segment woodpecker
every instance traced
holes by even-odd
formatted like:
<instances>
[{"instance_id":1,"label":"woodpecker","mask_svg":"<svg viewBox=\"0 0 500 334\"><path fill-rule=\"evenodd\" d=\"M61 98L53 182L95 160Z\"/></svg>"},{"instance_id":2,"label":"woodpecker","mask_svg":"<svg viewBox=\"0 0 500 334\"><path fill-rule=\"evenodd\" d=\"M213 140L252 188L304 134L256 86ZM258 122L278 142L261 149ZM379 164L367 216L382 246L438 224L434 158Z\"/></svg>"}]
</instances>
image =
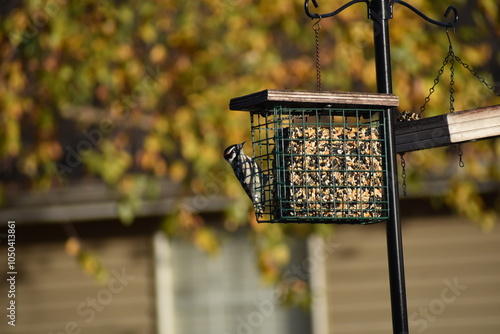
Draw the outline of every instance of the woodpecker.
<instances>
[{"instance_id":1,"label":"woodpecker","mask_svg":"<svg viewBox=\"0 0 500 334\"><path fill-rule=\"evenodd\" d=\"M264 206L263 178L262 171L258 164L254 160L254 159L244 154L243 149L244 143L232 145L225 149L224 154L224 158L231 166L238 180L247 194L253 202L255 210L258 215L262 215L264 212L263 204Z\"/></svg>"}]
</instances>

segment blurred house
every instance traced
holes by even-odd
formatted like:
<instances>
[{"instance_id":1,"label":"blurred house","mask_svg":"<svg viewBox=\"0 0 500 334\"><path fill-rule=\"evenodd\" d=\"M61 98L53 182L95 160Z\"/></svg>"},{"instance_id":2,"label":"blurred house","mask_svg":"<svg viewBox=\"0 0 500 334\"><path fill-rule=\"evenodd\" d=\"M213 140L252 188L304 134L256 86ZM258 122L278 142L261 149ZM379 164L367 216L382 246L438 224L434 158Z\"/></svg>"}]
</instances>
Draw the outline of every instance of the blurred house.
<instances>
[{"instance_id":1,"label":"blurred house","mask_svg":"<svg viewBox=\"0 0 500 334\"><path fill-rule=\"evenodd\" d=\"M497 225L491 233L485 233L469 222L449 215L422 215L403 218L403 237L406 277L408 313L410 333L464 333L492 334L500 332L500 229ZM326 330L321 333L339 334L356 333L391 333L388 272L386 257L385 230L383 224L369 226L342 226L336 229L335 240L341 245L327 260L323 276L319 295L324 296L322 322Z\"/></svg>"},{"instance_id":2,"label":"blurred house","mask_svg":"<svg viewBox=\"0 0 500 334\"><path fill-rule=\"evenodd\" d=\"M189 333L308 333L311 327L310 315L300 308L280 308L274 288L262 284L247 230L230 234L224 239L221 253L217 256L210 256L195 248L191 243L179 240L169 241L160 230L161 216L172 210L172 197L145 204L140 218L128 227L119 222L116 216L116 203L104 185L86 183L56 192L38 195L25 194L9 200L9 206L0 213L1 219L16 221L16 326L9 326L4 305L10 305L7 290L3 289L0 298L2 309L1 333ZM108 280L102 283L86 274L76 260L66 252L68 235L78 236L87 250L98 256L108 273ZM218 224L219 212L228 202L219 198L211 198L210 211L203 213L209 223ZM5 237L0 245L2 268L7 268ZM298 256L306 256L305 241L297 241L296 250ZM9 277L4 269L0 275L3 283ZM164 184L167 194L173 185Z\"/></svg>"},{"instance_id":3,"label":"blurred house","mask_svg":"<svg viewBox=\"0 0 500 334\"><path fill-rule=\"evenodd\" d=\"M342 225L337 227L333 236L327 240L295 240L292 262L283 279L306 278L310 281L314 298L310 314L298 308L281 308L278 289L261 284L251 243L245 231L227 234L219 257L209 256L195 249L193 245L179 240L168 240L160 230L161 215L172 209L173 202L167 197L145 204L140 218L132 226L126 227L116 219L116 203L105 186L87 183L42 195L22 194L8 201L9 205L0 212L1 221L16 220L16 327L10 326L5 315L8 302L6 285L2 284L0 299L2 310L1 332L21 334L48 333L160 333L190 334L201 333L225 334L294 333L335 334L360 333L392 333L385 233L384 224L365 226ZM405 199L402 203L408 305L411 333L495 334L500 332L500 227L486 234L470 223L431 208L425 200ZM101 283L84 273L76 260L65 252L65 245L68 235L77 234L87 248L98 256L108 271L108 281ZM215 197L211 199L210 212L203 213L207 220L217 224L220 210L230 202ZM5 234L1 234L1 268L7 268ZM6 282L7 270L1 270L2 281Z\"/></svg>"}]
</instances>

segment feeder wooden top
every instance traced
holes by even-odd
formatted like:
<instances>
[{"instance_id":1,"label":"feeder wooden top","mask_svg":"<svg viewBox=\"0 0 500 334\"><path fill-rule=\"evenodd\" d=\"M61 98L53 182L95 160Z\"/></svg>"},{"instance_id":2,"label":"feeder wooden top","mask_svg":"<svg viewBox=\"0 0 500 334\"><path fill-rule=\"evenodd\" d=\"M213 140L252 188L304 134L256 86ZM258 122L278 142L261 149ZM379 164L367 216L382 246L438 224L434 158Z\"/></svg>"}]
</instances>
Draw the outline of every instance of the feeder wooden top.
<instances>
[{"instance_id":1,"label":"feeder wooden top","mask_svg":"<svg viewBox=\"0 0 500 334\"><path fill-rule=\"evenodd\" d=\"M281 90L268 89L259 92L231 99L230 104L230 110L249 111L256 111L262 108L277 105L291 107L315 107L329 105L336 107L353 107L357 106L370 107L397 107L399 104L399 99L396 95L376 93L344 92L318 91L303 91Z\"/></svg>"}]
</instances>

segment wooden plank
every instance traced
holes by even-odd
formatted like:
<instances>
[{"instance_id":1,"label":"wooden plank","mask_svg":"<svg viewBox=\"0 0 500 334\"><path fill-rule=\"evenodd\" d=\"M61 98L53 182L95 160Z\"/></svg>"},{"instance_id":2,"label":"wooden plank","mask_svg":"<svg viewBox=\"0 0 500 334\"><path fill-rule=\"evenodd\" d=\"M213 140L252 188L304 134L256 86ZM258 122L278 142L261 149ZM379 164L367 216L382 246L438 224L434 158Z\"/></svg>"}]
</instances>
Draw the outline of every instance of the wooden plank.
<instances>
[{"instance_id":1,"label":"wooden plank","mask_svg":"<svg viewBox=\"0 0 500 334\"><path fill-rule=\"evenodd\" d=\"M415 121L397 123L395 127L396 137L396 149L397 153L426 149L434 147L449 145L450 139L446 115L441 115L439 116L433 117Z\"/></svg>"},{"instance_id":2,"label":"wooden plank","mask_svg":"<svg viewBox=\"0 0 500 334\"><path fill-rule=\"evenodd\" d=\"M485 107L461 111L414 121L397 123L395 127L396 143L396 149L397 153L407 152L457 144L469 141L484 139L500 136L500 105Z\"/></svg>"},{"instance_id":3,"label":"wooden plank","mask_svg":"<svg viewBox=\"0 0 500 334\"><path fill-rule=\"evenodd\" d=\"M448 115L448 121L450 132L450 138L453 143L492 137L500 135L500 105L481 108L454 113Z\"/></svg>"},{"instance_id":4,"label":"wooden plank","mask_svg":"<svg viewBox=\"0 0 500 334\"><path fill-rule=\"evenodd\" d=\"M261 108L274 105L289 106L311 107L324 106L329 104L340 107L344 106L383 107L395 107L399 105L399 98L391 94L370 93L348 92L314 91L278 90L268 89L259 92L231 99L229 108L232 110L249 111L255 111Z\"/></svg>"}]
</instances>

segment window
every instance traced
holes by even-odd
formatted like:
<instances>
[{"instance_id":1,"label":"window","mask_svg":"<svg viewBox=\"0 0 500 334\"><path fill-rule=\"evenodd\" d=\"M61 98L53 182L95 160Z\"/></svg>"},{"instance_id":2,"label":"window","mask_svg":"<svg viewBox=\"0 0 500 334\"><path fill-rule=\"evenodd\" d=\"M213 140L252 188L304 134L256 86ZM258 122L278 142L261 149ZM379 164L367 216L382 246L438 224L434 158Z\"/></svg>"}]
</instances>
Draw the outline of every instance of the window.
<instances>
[{"instance_id":1,"label":"window","mask_svg":"<svg viewBox=\"0 0 500 334\"><path fill-rule=\"evenodd\" d=\"M297 308L282 308L274 298L275 294L274 287L262 286L256 264L255 253L246 233L232 234L224 240L220 255L210 256L199 251L191 244L181 241L168 241L161 232L155 236L155 245L157 265L157 285L159 334L276 334L311 333L310 317L307 313Z\"/></svg>"}]
</instances>

